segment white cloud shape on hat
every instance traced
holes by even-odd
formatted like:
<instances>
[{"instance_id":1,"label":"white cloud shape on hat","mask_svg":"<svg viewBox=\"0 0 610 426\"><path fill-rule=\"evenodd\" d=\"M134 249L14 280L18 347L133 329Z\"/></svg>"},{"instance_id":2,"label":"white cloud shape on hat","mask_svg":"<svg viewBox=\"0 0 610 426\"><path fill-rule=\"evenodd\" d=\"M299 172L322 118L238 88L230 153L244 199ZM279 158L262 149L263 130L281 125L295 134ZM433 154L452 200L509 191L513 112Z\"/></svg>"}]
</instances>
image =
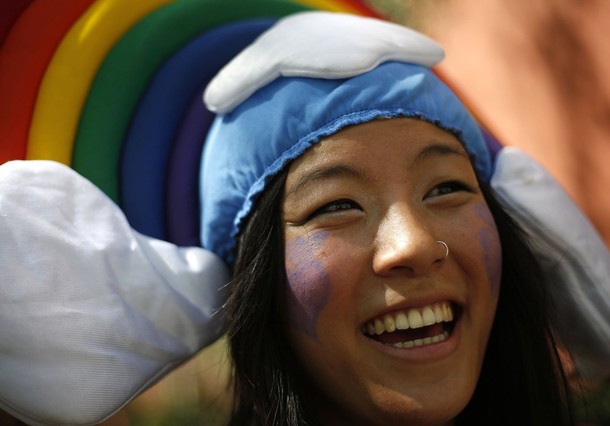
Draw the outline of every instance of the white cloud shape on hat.
<instances>
[{"instance_id":1,"label":"white cloud shape on hat","mask_svg":"<svg viewBox=\"0 0 610 426\"><path fill-rule=\"evenodd\" d=\"M315 11L295 14L282 19L270 30L266 32L225 66L209 84L204 94L204 100L209 110L222 114L228 113L259 89L281 76L290 77L309 77L327 79L339 79L352 77L367 72L388 61L400 61L430 67L441 61L444 56L443 48L430 38L403 26L371 18L329 12Z\"/></svg>"}]
</instances>

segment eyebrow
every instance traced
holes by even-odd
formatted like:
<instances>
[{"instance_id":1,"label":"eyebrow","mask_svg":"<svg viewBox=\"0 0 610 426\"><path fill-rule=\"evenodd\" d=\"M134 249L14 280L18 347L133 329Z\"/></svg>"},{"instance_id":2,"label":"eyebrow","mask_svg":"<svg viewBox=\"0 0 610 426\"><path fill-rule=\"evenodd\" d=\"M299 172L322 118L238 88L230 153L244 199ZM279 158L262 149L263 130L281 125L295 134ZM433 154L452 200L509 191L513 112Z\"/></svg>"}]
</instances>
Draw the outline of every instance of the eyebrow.
<instances>
[{"instance_id":1,"label":"eyebrow","mask_svg":"<svg viewBox=\"0 0 610 426\"><path fill-rule=\"evenodd\" d=\"M296 182L286 189L286 197L299 192L306 186L314 182L327 179L345 177L354 178L363 181L366 177L366 172L360 168L345 164L334 165L322 167L306 173L298 178ZM468 155L465 151L442 142L433 142L422 149L416 156L412 162L411 167L415 166L419 162L432 157L439 156L456 155L466 159L470 160Z\"/></svg>"},{"instance_id":2,"label":"eyebrow","mask_svg":"<svg viewBox=\"0 0 610 426\"><path fill-rule=\"evenodd\" d=\"M365 171L357 167L345 164L338 164L330 166L318 168L299 177L294 184L291 185L286 191L286 196L290 196L301 191L303 187L307 186L317 181L328 179L345 177L358 179L359 180L364 180L366 175Z\"/></svg>"},{"instance_id":3,"label":"eyebrow","mask_svg":"<svg viewBox=\"0 0 610 426\"><path fill-rule=\"evenodd\" d=\"M413 165L428 158L438 156L457 155L466 159L471 160L465 150L459 149L449 144L441 142L435 142L428 145L421 150L417 155L411 164Z\"/></svg>"}]
</instances>

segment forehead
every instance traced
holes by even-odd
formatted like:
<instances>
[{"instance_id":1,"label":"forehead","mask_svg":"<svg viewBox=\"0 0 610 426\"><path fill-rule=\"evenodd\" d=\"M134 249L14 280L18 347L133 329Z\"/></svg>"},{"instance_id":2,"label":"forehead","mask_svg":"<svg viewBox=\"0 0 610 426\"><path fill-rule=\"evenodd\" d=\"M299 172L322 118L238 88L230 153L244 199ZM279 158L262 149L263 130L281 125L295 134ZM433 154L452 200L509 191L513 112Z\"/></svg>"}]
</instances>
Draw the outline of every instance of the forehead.
<instances>
[{"instance_id":1,"label":"forehead","mask_svg":"<svg viewBox=\"0 0 610 426\"><path fill-rule=\"evenodd\" d=\"M381 119L348 127L331 136L323 139L291 164L289 171L289 176L296 171L305 171L309 169L318 167L323 164L339 161L346 163L361 163L365 165L376 159L385 160L396 158L406 162L415 161L428 146L437 145L443 145L461 153L466 157L468 156L463 146L454 135L430 123L415 118L394 118L390 119Z\"/></svg>"}]
</instances>

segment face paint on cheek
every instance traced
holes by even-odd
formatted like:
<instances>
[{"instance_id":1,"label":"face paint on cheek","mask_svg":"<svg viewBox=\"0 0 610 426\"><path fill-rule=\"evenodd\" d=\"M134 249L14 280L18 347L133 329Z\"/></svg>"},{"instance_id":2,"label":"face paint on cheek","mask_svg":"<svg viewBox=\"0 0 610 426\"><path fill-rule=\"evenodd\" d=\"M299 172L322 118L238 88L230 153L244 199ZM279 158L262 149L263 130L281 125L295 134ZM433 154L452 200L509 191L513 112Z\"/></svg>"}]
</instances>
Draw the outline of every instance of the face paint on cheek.
<instances>
[{"instance_id":1,"label":"face paint on cheek","mask_svg":"<svg viewBox=\"0 0 610 426\"><path fill-rule=\"evenodd\" d=\"M288 241L286 245L286 272L288 280L288 315L291 327L313 338L317 337L316 329L318 317L328 302L330 293L330 282L323 263L317 256L327 237L327 233L322 232L304 237L296 237Z\"/></svg>"},{"instance_id":2,"label":"face paint on cheek","mask_svg":"<svg viewBox=\"0 0 610 426\"><path fill-rule=\"evenodd\" d=\"M502 258L501 247L494 219L487 206L482 204L475 207L475 213L485 225L476 233L483 257L484 264L486 272L491 288L493 297L497 297L499 292L501 279L502 263Z\"/></svg>"}]
</instances>

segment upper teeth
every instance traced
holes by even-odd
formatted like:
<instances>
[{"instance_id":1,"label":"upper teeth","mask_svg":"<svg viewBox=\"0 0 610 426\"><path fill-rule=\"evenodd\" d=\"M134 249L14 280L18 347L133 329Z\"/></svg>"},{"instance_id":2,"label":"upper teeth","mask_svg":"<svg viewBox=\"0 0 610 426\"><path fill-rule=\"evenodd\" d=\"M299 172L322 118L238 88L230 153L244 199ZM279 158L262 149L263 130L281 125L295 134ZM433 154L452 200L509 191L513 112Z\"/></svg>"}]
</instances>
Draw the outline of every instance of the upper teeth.
<instances>
[{"instance_id":1,"label":"upper teeth","mask_svg":"<svg viewBox=\"0 0 610 426\"><path fill-rule=\"evenodd\" d=\"M443 322L449 322L453 320L453 311L450 303L445 302L434 304L419 308L413 308L406 310L402 310L387 314L370 321L365 324L363 331L369 335L379 335L385 332L392 332L396 330L415 329Z\"/></svg>"}]
</instances>

